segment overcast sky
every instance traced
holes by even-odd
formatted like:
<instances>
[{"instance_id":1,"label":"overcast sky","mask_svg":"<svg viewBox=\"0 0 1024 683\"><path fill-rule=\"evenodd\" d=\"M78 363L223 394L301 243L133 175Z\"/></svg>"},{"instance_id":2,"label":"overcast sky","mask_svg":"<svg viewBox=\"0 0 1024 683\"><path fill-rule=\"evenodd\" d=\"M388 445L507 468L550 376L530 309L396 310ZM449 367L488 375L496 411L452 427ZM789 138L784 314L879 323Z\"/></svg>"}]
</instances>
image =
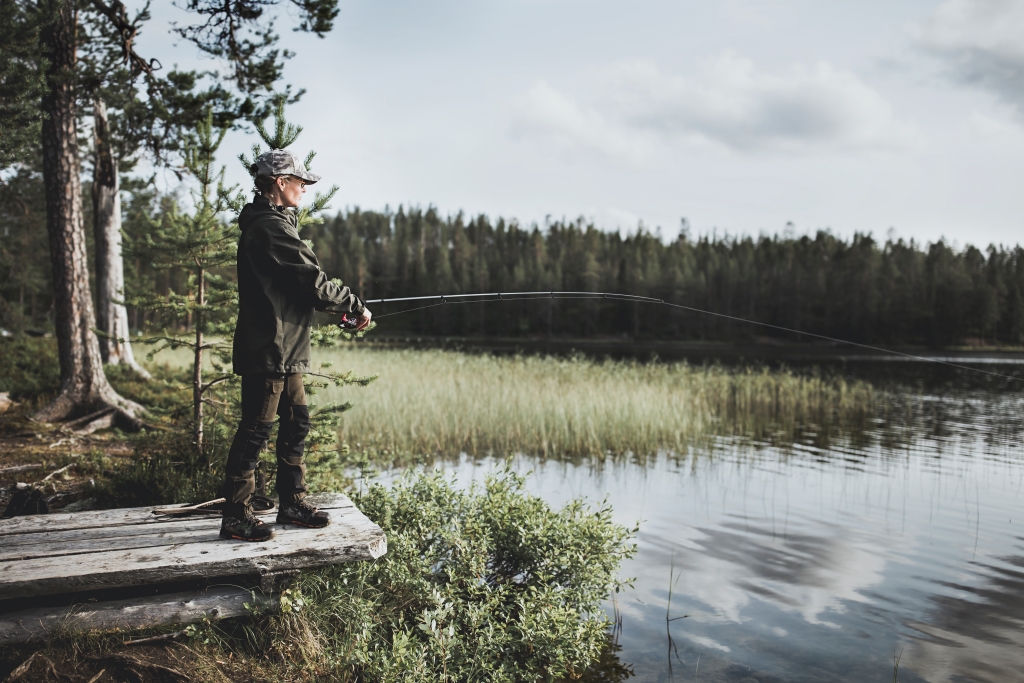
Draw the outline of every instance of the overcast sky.
<instances>
[{"instance_id":1,"label":"overcast sky","mask_svg":"<svg viewBox=\"0 0 1024 683\"><path fill-rule=\"evenodd\" d=\"M944 237L962 244L1017 244L1024 226L1024 8L1022 0L863 0L839 2L818 0L343 0L335 29L323 40L290 31L295 19L282 7L277 25L284 45L298 53L287 65L285 81L309 91L288 114L306 129L294 149L319 151L313 170L341 188L335 208L434 204L442 211L516 218L522 223L583 216L607 229L634 230L639 222L673 237L686 216L694 233L778 233L791 221L797 234L827 228L847 237L856 231L928 240ZM139 52L182 67L214 67L164 30L182 12L159 0L150 27L138 42ZM253 143L252 136L229 136L222 156L237 182L248 180L232 157Z\"/></svg>"}]
</instances>

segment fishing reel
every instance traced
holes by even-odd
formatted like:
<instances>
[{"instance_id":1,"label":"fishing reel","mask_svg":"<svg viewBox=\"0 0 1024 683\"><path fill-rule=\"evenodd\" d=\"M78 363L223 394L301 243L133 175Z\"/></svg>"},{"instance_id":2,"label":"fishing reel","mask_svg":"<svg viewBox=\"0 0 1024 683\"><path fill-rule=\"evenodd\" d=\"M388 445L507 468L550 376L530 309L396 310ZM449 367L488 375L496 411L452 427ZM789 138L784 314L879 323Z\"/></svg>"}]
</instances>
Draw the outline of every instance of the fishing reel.
<instances>
[{"instance_id":1,"label":"fishing reel","mask_svg":"<svg viewBox=\"0 0 1024 683\"><path fill-rule=\"evenodd\" d=\"M341 319L337 324L342 330L355 330L361 322L361 316L354 316L354 314L347 313L342 315Z\"/></svg>"}]
</instances>

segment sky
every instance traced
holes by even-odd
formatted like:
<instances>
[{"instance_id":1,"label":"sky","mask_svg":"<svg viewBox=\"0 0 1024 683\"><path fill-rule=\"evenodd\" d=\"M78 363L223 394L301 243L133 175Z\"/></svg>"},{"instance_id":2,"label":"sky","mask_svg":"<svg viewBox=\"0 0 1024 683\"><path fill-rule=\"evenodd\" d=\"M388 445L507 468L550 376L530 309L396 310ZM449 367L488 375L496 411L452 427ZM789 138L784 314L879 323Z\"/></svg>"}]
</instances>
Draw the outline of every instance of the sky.
<instances>
[{"instance_id":1,"label":"sky","mask_svg":"<svg viewBox=\"0 0 1024 683\"><path fill-rule=\"evenodd\" d=\"M1024 211L1024 7L1022 0L716 0L341 0L334 30L323 39L292 31L296 12L283 4L274 11L282 44L296 53L286 67L284 81L308 92L287 114L305 129L293 149L318 153L312 169L340 188L334 209L436 205L443 214L502 216L526 224L581 217L605 229L632 232L641 224L670 240L687 220L691 234L803 234L826 228L846 238L856 233L980 245L1021 243ZM168 67L217 68L168 31L170 22L189 18L166 0L159 0L136 50ZM254 134L238 132L226 138L222 158L235 182L250 184L234 157L257 141Z\"/></svg>"}]
</instances>

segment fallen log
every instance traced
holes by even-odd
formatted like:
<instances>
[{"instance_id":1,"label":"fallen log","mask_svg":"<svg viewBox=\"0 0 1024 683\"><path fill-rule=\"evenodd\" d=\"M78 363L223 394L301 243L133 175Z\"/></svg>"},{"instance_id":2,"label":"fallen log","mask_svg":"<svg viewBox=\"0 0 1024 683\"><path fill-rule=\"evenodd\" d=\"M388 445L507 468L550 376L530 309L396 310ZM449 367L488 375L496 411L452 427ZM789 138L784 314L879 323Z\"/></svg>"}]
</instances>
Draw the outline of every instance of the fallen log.
<instances>
[{"instance_id":1,"label":"fallen log","mask_svg":"<svg viewBox=\"0 0 1024 683\"><path fill-rule=\"evenodd\" d=\"M51 607L33 608L0 615L0 646L33 641L41 641L59 633L78 633L94 631L126 631L149 628L169 624L186 624L208 619L212 621L225 618L245 616L253 609L276 610L279 605L279 596L267 597L259 591L251 591L236 587L219 587L201 591L192 591L125 600L89 603L67 607Z\"/></svg>"},{"instance_id":2,"label":"fallen log","mask_svg":"<svg viewBox=\"0 0 1024 683\"><path fill-rule=\"evenodd\" d=\"M29 464L5 467L6 468L0 468L0 475L12 474L35 470L42 468L42 463L32 463L34 464Z\"/></svg>"}]
</instances>

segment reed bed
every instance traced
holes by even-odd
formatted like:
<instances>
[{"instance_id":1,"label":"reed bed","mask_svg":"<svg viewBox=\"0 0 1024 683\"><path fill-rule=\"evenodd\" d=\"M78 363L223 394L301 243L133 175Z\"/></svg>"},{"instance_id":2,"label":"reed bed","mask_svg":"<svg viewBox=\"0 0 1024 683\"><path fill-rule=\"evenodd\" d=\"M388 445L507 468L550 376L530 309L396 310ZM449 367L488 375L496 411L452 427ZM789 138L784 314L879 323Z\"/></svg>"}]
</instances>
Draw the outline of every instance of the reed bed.
<instances>
[{"instance_id":1,"label":"reed bed","mask_svg":"<svg viewBox=\"0 0 1024 683\"><path fill-rule=\"evenodd\" d=\"M401 454L424 455L527 453L563 457L627 454L643 455L664 451L682 452L699 441L727 434L782 442L809 424L816 429L859 424L871 415L879 396L869 384L833 377L759 368L730 368L679 363L586 360L582 357L496 356L437 350L388 350L351 346L315 352L315 361L331 361L335 368L378 377L368 388L323 389L314 402L351 401L355 406L343 415L341 435L350 445Z\"/></svg>"}]
</instances>

